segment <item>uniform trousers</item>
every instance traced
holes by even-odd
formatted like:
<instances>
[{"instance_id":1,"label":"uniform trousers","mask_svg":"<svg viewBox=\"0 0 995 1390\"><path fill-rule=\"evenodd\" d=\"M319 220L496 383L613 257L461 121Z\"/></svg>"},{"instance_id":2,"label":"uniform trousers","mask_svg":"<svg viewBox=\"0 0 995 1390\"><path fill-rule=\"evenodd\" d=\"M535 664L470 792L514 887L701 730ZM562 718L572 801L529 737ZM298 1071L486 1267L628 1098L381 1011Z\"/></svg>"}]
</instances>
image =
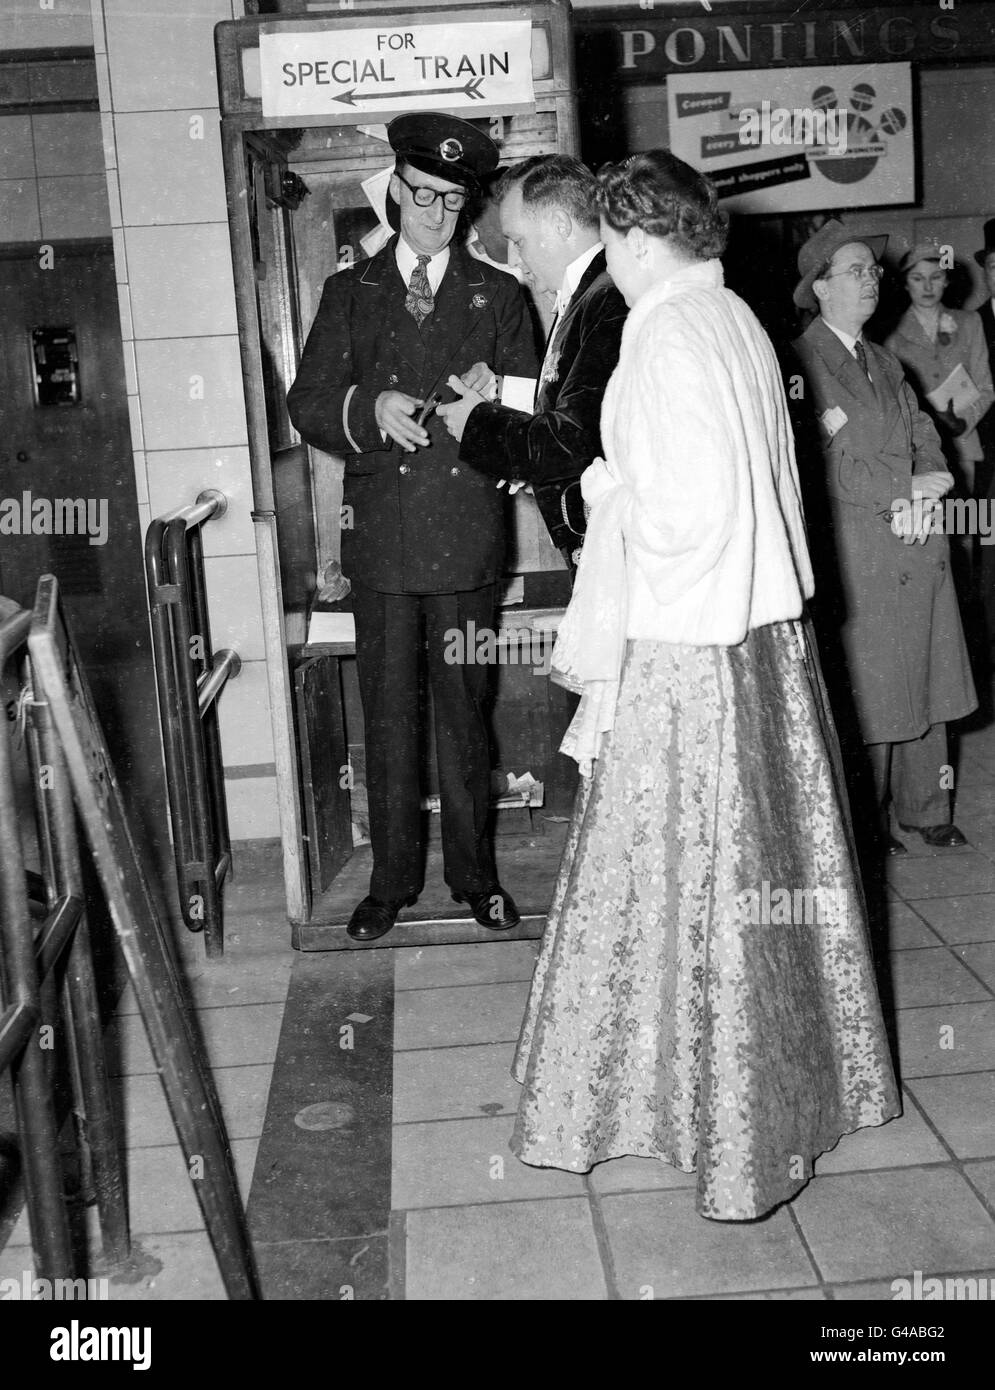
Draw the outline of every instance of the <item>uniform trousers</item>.
<instances>
[{"instance_id":1,"label":"uniform trousers","mask_svg":"<svg viewBox=\"0 0 995 1390\"><path fill-rule=\"evenodd\" d=\"M900 824L918 827L947 824L951 821L950 797L944 770L948 767L946 723L932 725L920 738L898 742L867 744L867 750L873 779L876 804L884 815L889 790L897 819Z\"/></svg>"},{"instance_id":2,"label":"uniform trousers","mask_svg":"<svg viewBox=\"0 0 995 1390\"><path fill-rule=\"evenodd\" d=\"M445 881L453 891L467 894L491 888L497 880L488 834L490 795L490 751L486 711L490 672L489 665L464 659L474 651L466 636L471 621L477 631L493 627L498 586L491 584L472 590L442 594L389 594L370 589L354 580L352 589L356 632L357 669L364 715L367 783L373 861L370 894L384 901L397 900L421 891L424 880L424 817L419 776L424 717L420 702L420 673L425 662L434 705ZM463 642L453 641L462 632Z\"/></svg>"}]
</instances>

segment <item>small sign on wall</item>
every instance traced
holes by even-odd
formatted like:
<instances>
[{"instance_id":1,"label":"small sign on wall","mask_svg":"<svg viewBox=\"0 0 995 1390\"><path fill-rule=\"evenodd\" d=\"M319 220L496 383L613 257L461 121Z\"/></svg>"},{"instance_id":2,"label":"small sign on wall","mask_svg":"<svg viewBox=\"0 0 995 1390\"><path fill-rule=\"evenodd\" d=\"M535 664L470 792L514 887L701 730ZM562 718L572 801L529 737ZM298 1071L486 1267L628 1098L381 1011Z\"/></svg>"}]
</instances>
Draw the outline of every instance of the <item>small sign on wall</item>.
<instances>
[{"instance_id":1,"label":"small sign on wall","mask_svg":"<svg viewBox=\"0 0 995 1390\"><path fill-rule=\"evenodd\" d=\"M891 63L667 75L670 150L713 180L728 211L772 214L915 202L913 113L910 63Z\"/></svg>"},{"instance_id":2,"label":"small sign on wall","mask_svg":"<svg viewBox=\"0 0 995 1390\"><path fill-rule=\"evenodd\" d=\"M79 404L81 400L76 332L74 327L36 327L31 330L34 398L36 406L71 406Z\"/></svg>"},{"instance_id":3,"label":"small sign on wall","mask_svg":"<svg viewBox=\"0 0 995 1390\"><path fill-rule=\"evenodd\" d=\"M264 117L328 116L331 112L393 115L402 111L527 105L534 101L531 22L518 20L486 23L403 24L395 28L343 28L332 31L260 32L260 49L262 105Z\"/></svg>"}]
</instances>

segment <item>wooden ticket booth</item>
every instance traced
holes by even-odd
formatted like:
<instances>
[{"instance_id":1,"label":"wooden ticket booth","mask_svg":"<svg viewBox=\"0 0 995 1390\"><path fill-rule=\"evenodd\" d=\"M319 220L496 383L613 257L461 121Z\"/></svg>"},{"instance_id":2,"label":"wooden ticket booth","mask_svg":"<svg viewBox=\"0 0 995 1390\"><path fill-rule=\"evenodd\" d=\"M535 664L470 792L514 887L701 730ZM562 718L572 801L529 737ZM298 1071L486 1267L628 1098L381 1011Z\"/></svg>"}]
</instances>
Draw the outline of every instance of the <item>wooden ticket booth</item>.
<instances>
[{"instance_id":1,"label":"wooden ticket booth","mask_svg":"<svg viewBox=\"0 0 995 1390\"><path fill-rule=\"evenodd\" d=\"M479 3L413 11L398 3L345 3L334 15L258 17L220 23L216 29L223 149L247 412L270 698L273 715L284 874L295 947L331 950L349 943L342 928L363 887L344 908L334 885L348 874L362 819L362 725L348 612L327 616L323 634L310 627L317 575L340 554L343 461L303 444L290 423L285 400L327 276L375 254L390 232L384 199L393 158L385 124L402 111L443 110L475 123L499 145L502 166L538 154L577 151L569 6L556 0L532 5ZM571 766L556 750L570 711L565 695L535 666L528 635L548 628L569 597L569 576L530 495L520 491L509 504L510 540L503 624L510 660L498 665L493 713L495 771L539 784L539 790L509 792L495 813L535 831L535 812L566 814L572 794ZM426 755L426 811L431 815L434 759ZM480 939L472 918L465 939L455 923L443 940ZM544 656L552 638L537 637L531 645Z\"/></svg>"}]
</instances>

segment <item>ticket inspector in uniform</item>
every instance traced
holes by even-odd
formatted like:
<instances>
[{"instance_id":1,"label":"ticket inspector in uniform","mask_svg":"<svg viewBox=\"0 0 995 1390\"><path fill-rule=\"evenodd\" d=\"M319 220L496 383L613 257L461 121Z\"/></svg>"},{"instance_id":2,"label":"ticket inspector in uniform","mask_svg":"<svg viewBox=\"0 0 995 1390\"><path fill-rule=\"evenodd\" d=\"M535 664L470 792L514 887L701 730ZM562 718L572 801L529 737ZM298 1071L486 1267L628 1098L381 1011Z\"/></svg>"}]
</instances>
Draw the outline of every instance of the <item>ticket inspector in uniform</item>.
<instances>
[{"instance_id":1,"label":"ticket inspector in uniform","mask_svg":"<svg viewBox=\"0 0 995 1390\"><path fill-rule=\"evenodd\" d=\"M493 930L511 929L520 920L513 898L499 884L489 836L490 759L485 707L490 669L480 663L452 663L452 630L492 629L505 549L505 496L488 477L464 465L433 405L452 396L446 379L492 357L507 374L535 374L535 339L521 288L514 278L470 256L456 234L465 204L498 161L498 149L485 134L458 118L432 111L396 117L386 133L397 158L388 193L398 207L400 231L371 259L328 278L288 401L292 422L307 443L345 458L344 499L353 525L342 533L342 569L352 584L359 682L364 713L367 780L373 860L370 893L353 911L347 930L355 940L371 941L390 931L401 908L414 902L423 885L425 856L419 775L419 671L423 651L434 701L445 880L455 900L468 903L478 923Z\"/></svg>"}]
</instances>

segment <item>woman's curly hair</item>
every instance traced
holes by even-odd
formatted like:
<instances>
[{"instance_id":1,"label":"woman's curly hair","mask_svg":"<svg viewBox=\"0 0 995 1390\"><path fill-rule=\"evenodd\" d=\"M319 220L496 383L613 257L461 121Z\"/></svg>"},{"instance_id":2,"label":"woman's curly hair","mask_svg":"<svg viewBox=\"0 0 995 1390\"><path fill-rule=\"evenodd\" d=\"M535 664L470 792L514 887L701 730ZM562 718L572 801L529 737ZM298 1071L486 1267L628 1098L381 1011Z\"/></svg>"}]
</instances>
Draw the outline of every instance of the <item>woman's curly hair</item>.
<instances>
[{"instance_id":1,"label":"woman's curly hair","mask_svg":"<svg viewBox=\"0 0 995 1390\"><path fill-rule=\"evenodd\" d=\"M728 216L719 209L716 189L709 179L666 150L653 150L630 158L623 163L605 165L598 173L598 208L605 221L617 232L624 233L635 225L656 237L671 237L678 248L693 259L706 260L719 257L725 249L728 232Z\"/></svg>"}]
</instances>

